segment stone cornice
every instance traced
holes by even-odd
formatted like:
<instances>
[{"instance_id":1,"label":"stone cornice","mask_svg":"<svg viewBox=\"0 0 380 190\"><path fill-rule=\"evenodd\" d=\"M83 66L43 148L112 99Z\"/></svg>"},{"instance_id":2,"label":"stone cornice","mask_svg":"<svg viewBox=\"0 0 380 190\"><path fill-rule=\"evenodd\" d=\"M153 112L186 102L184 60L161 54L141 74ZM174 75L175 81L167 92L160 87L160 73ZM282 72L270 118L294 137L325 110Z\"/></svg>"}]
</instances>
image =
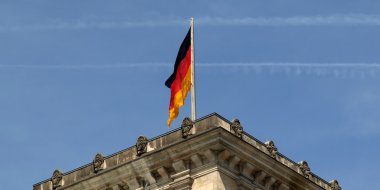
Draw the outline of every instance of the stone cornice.
<instances>
[{"instance_id":1,"label":"stone cornice","mask_svg":"<svg viewBox=\"0 0 380 190\"><path fill-rule=\"evenodd\" d=\"M152 189L185 189L191 186L193 180L197 175L201 175L216 169L241 182L242 189L249 189L253 186L263 190L272 187L279 189L298 189L304 187L310 190L321 189L333 190L340 188L337 181L329 183L309 171L305 174L304 166L296 163L278 152L273 143L263 143L245 132L237 133L235 129L231 132L231 122L214 113L196 120L193 128L189 127L185 137L181 128L176 129L152 139L148 140L145 147L137 142L136 146L131 147L106 157L97 164L91 163L66 173L62 174L62 178L54 188L58 190L65 189L69 190L110 189L120 190L145 188ZM34 185L33 190L53 190L52 180L48 179ZM145 142L141 136L140 141Z\"/></svg>"}]
</instances>

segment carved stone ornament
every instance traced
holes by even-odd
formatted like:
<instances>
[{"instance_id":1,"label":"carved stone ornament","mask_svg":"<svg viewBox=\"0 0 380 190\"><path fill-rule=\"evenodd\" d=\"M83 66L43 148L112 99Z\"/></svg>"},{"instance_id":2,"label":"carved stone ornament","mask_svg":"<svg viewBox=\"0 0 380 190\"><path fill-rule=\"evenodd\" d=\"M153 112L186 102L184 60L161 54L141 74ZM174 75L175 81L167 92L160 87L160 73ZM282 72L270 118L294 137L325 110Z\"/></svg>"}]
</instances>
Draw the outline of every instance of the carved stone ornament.
<instances>
[{"instance_id":1,"label":"carved stone ornament","mask_svg":"<svg viewBox=\"0 0 380 190\"><path fill-rule=\"evenodd\" d=\"M189 118L187 117L183 119L181 126L182 136L183 138L187 138L188 136L192 135L191 132L192 127L193 129L194 122Z\"/></svg>"},{"instance_id":2,"label":"carved stone ornament","mask_svg":"<svg viewBox=\"0 0 380 190\"><path fill-rule=\"evenodd\" d=\"M139 136L136 143L137 156L139 156L145 153L146 153L147 149L148 140L147 138L143 136Z\"/></svg>"},{"instance_id":3,"label":"carved stone ornament","mask_svg":"<svg viewBox=\"0 0 380 190\"><path fill-rule=\"evenodd\" d=\"M265 143L265 145L267 149L271 156L275 158L277 154L277 148L274 143L273 141L269 141Z\"/></svg>"},{"instance_id":4,"label":"carved stone ornament","mask_svg":"<svg viewBox=\"0 0 380 190\"><path fill-rule=\"evenodd\" d=\"M330 185L332 189L333 190L341 190L341 186L340 188L339 184L337 180L332 180L331 182L330 180Z\"/></svg>"},{"instance_id":5,"label":"carved stone ornament","mask_svg":"<svg viewBox=\"0 0 380 190\"><path fill-rule=\"evenodd\" d=\"M299 167L301 171L304 175L306 178L310 178L311 176L311 172L307 162L306 161L302 161L298 163Z\"/></svg>"},{"instance_id":6,"label":"carved stone ornament","mask_svg":"<svg viewBox=\"0 0 380 190\"><path fill-rule=\"evenodd\" d=\"M63 177L63 173L58 170L55 170L53 173L52 177L51 178L52 185L53 189L55 189L61 186L61 182Z\"/></svg>"},{"instance_id":7,"label":"carved stone ornament","mask_svg":"<svg viewBox=\"0 0 380 190\"><path fill-rule=\"evenodd\" d=\"M230 131L240 138L242 138L243 131L243 127L241 125L239 120L238 119L234 119L231 124L230 127Z\"/></svg>"},{"instance_id":8,"label":"carved stone ornament","mask_svg":"<svg viewBox=\"0 0 380 190\"><path fill-rule=\"evenodd\" d=\"M99 153L97 153L93 161L93 167L94 173L96 173L103 169L104 159L103 155Z\"/></svg>"}]
</instances>

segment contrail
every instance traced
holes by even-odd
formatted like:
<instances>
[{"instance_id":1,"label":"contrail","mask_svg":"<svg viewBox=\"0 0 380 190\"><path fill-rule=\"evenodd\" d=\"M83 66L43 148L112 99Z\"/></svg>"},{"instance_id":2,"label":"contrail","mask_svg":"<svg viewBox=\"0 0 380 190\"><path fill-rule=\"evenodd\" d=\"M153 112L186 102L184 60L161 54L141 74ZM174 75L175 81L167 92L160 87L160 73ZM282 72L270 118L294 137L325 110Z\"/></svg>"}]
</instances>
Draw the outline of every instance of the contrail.
<instances>
[{"instance_id":1,"label":"contrail","mask_svg":"<svg viewBox=\"0 0 380 190\"><path fill-rule=\"evenodd\" d=\"M63 65L39 65L27 64L21 65L23 64L8 65L4 64L0 65L0 70L1 68L6 69L56 69L65 69L72 70L93 69L121 69L126 68L124 69L133 68L147 68L158 67L156 68L163 67L167 67L172 66L171 64L167 63L125 63L123 64L75 64L69 65L71 64Z\"/></svg>"},{"instance_id":2,"label":"contrail","mask_svg":"<svg viewBox=\"0 0 380 190\"><path fill-rule=\"evenodd\" d=\"M248 17L238 18L216 17L203 17L195 18L195 24L199 26L279 26L322 26L326 25L337 26L356 26L361 25L376 26L380 26L380 15L353 14L351 15L341 15L319 16L304 16L282 17ZM178 26L184 26L188 25L188 19L184 18L179 18L177 19L135 20L113 21L95 21L87 20L65 21L56 21L48 23L27 25L0 25L0 32L38 31L43 30L72 30L95 29L117 29L140 28L155 27Z\"/></svg>"},{"instance_id":3,"label":"contrail","mask_svg":"<svg viewBox=\"0 0 380 190\"><path fill-rule=\"evenodd\" d=\"M369 77L380 76L380 63L308 63L286 62L241 62L217 63L197 62L196 67L200 72L212 70L220 70L226 72L252 73L257 74L267 73L272 74L303 75L330 76L345 78L360 77ZM43 69L47 70L51 69L66 70L107 70L116 69L120 70L127 69L125 70L138 69L155 69L166 68L170 70L173 66L173 63L165 62L155 63L131 63L109 64L87 64L65 65L0 65L0 69Z\"/></svg>"},{"instance_id":4,"label":"contrail","mask_svg":"<svg viewBox=\"0 0 380 190\"><path fill-rule=\"evenodd\" d=\"M287 67L300 68L342 68L365 69L380 69L380 63L313 63L291 62L225 62L227 63L219 62L198 62L195 67L206 68L213 68L211 67L220 68L230 68L237 67L241 68L250 67L254 68L265 67L283 68ZM25 65L17 64L10 64L8 65L4 64L0 64L0 68L11 68L50 69L104 69L111 68L109 69L118 68L125 68L164 67L171 67L174 65L169 62L144 62L142 63L128 63L106 64L71 64L57 65L46 65L24 64Z\"/></svg>"},{"instance_id":5,"label":"contrail","mask_svg":"<svg viewBox=\"0 0 380 190\"><path fill-rule=\"evenodd\" d=\"M376 68L380 69L380 63L314 63L282 62L232 62L234 63L228 62L230 63L200 63L196 66L205 67L311 67L320 68L324 67L335 68L333 67L342 68Z\"/></svg>"},{"instance_id":6,"label":"contrail","mask_svg":"<svg viewBox=\"0 0 380 190\"><path fill-rule=\"evenodd\" d=\"M62 21L56 21L52 23L39 24L29 25L16 25L0 26L0 32L15 32L30 31L53 30L73 30L94 29L118 29L139 28L156 27L173 26L186 25L187 24L186 20L165 20L161 21L157 20L130 21L95 21L79 20L77 21L66 22Z\"/></svg>"},{"instance_id":7,"label":"contrail","mask_svg":"<svg viewBox=\"0 0 380 190\"><path fill-rule=\"evenodd\" d=\"M237 72L243 71L245 73L249 73L262 74L260 73L278 74L299 75L332 76L342 78L365 77L369 77L380 76L380 63L299 63L281 62L273 63L269 62L259 63L241 63L238 62L234 63L208 63L198 64L197 67L220 69L224 71Z\"/></svg>"},{"instance_id":8,"label":"contrail","mask_svg":"<svg viewBox=\"0 0 380 190\"><path fill-rule=\"evenodd\" d=\"M283 17L256 17L234 18L212 17L206 17L198 19L198 24L211 25L217 25L240 26L302 26L325 25L335 25L339 26L350 25L365 25L380 26L380 15L371 15L357 14L355 15L342 15L320 16L305 16Z\"/></svg>"}]
</instances>

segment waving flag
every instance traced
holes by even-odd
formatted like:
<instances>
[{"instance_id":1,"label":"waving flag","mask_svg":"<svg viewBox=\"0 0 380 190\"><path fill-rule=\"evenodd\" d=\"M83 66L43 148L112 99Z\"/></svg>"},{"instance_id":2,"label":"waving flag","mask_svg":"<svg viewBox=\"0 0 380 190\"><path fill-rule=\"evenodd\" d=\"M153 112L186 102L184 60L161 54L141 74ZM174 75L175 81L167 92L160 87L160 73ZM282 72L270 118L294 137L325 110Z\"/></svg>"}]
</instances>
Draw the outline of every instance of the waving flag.
<instances>
[{"instance_id":1,"label":"waving flag","mask_svg":"<svg viewBox=\"0 0 380 190\"><path fill-rule=\"evenodd\" d=\"M190 29L182 43L178 52L177 57L175 62L173 74L166 80L165 85L170 89L171 93L169 109L169 118L166 124L170 127L171 122L178 116L179 111L180 107L184 105L184 101L190 89L191 85L191 56L192 47L191 44L191 29Z\"/></svg>"}]
</instances>

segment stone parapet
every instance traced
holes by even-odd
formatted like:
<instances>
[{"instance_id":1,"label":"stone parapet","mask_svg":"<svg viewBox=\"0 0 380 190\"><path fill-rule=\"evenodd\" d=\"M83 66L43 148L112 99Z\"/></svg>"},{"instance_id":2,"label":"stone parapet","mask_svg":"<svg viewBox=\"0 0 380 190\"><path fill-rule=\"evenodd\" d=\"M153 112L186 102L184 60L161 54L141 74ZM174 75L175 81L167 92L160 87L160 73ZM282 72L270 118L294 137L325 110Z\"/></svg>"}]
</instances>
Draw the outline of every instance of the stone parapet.
<instances>
[{"instance_id":1,"label":"stone parapet","mask_svg":"<svg viewBox=\"0 0 380 190\"><path fill-rule=\"evenodd\" d=\"M215 113L196 120L192 123L186 118L182 127L149 140L141 135L134 146L103 158L101 154L96 155L92 163L62 174L56 171L53 177L34 185L33 190L113 190L152 189L237 189L241 190L246 189L280 190L285 189L332 190L341 189L336 179L329 183L311 172L307 162L296 163L277 151L277 149L272 141L264 143L244 132L239 120L229 121Z\"/></svg>"}]
</instances>

